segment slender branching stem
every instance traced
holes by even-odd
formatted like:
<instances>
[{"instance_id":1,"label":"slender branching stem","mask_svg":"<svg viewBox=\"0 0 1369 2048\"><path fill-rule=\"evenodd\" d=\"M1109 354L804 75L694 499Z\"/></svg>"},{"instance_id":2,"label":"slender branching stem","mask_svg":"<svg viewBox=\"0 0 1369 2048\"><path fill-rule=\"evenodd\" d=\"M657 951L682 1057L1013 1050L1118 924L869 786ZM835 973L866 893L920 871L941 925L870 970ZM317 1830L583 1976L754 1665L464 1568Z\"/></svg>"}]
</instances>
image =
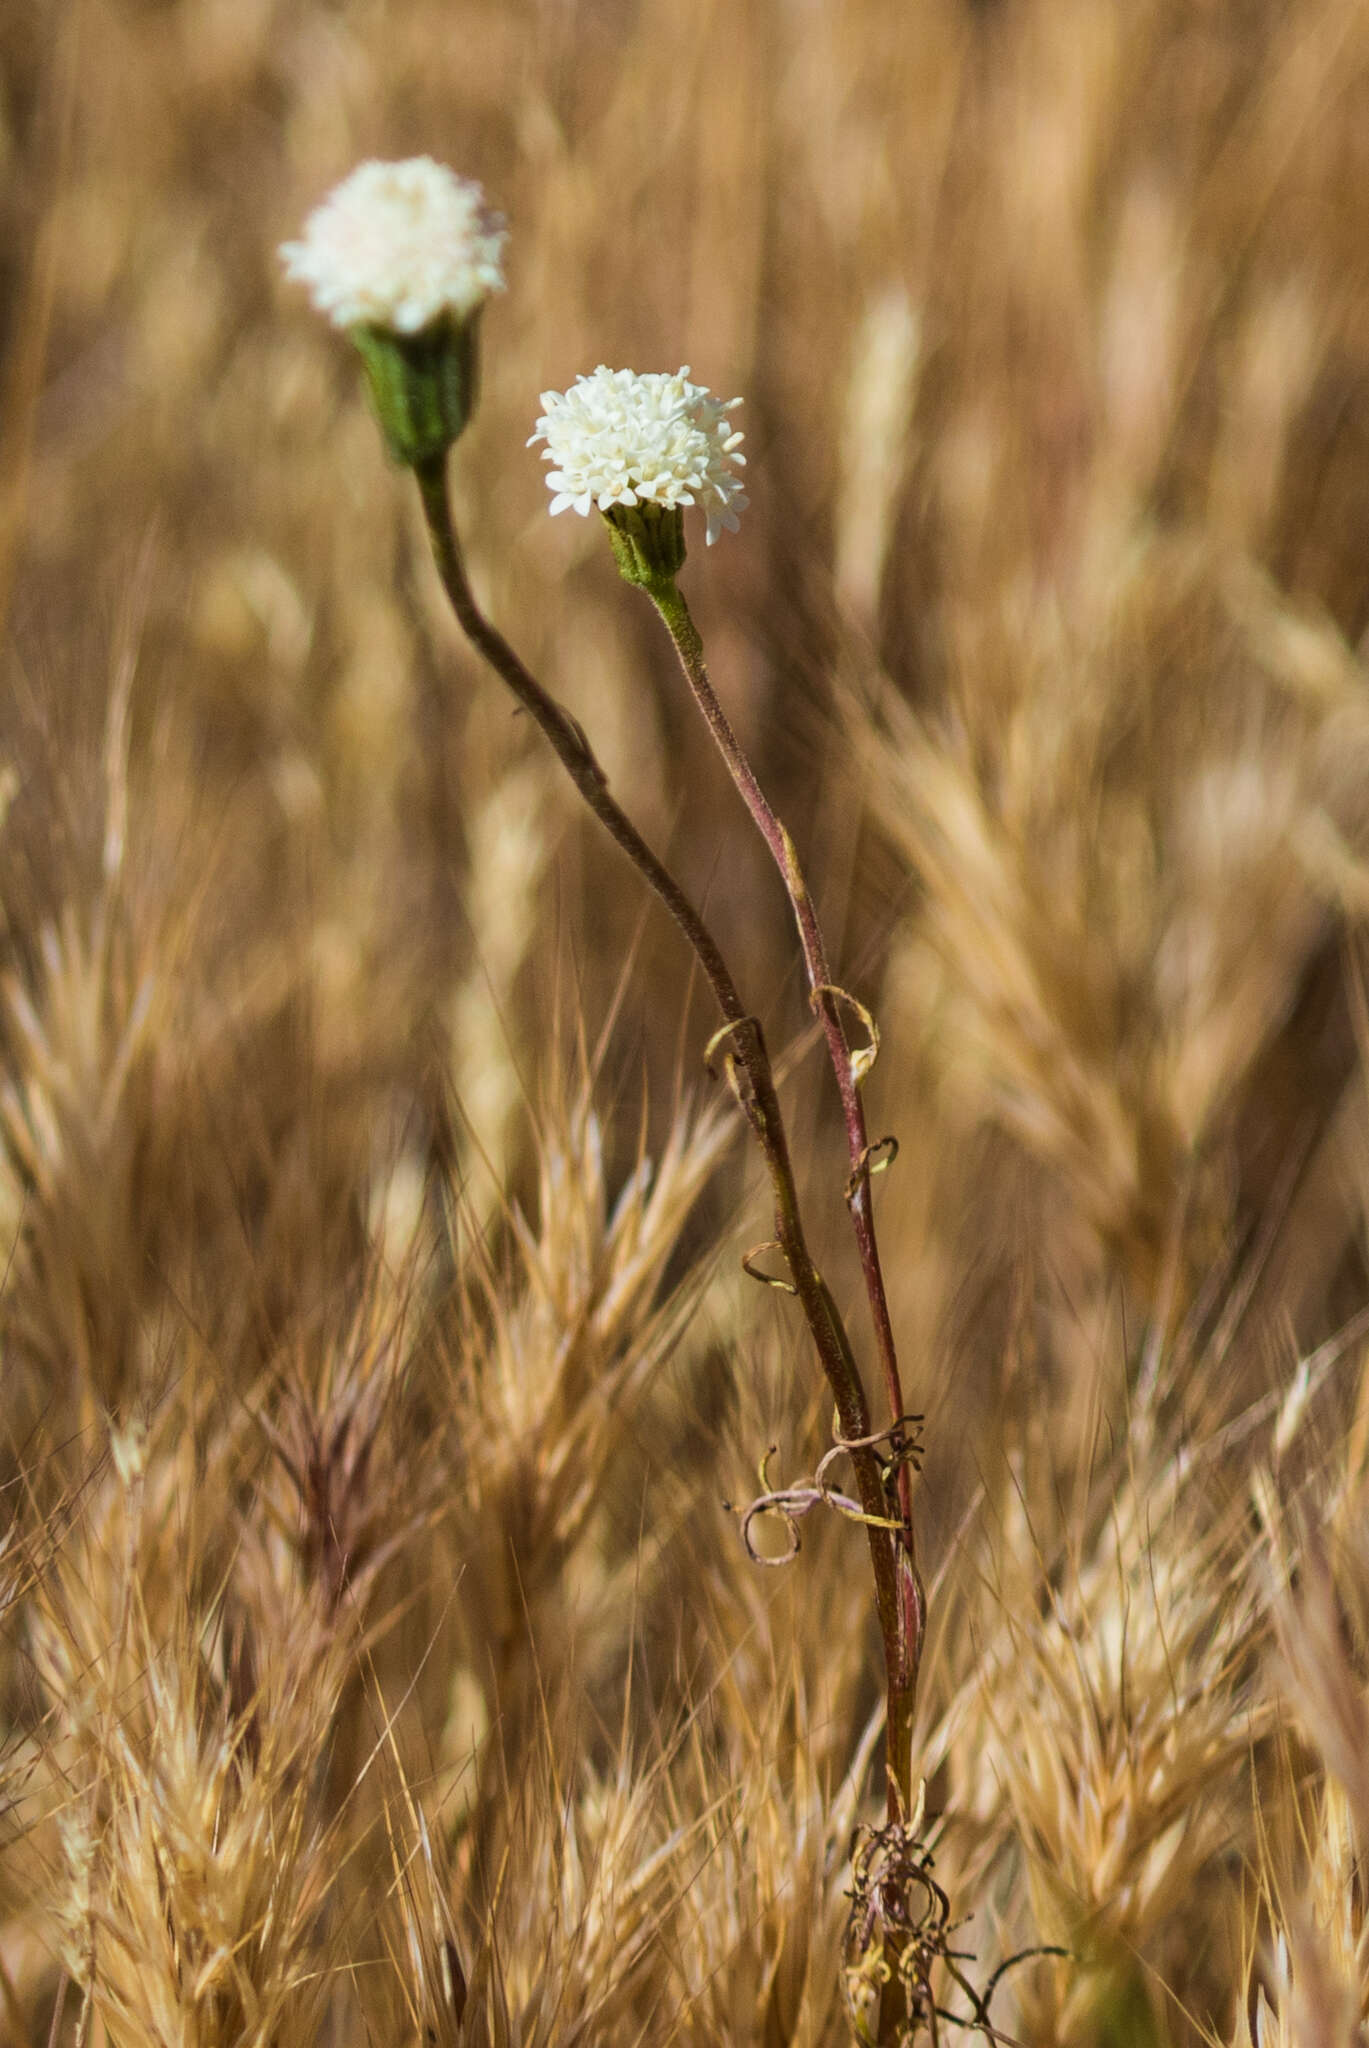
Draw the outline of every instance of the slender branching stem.
<instances>
[{"instance_id":1,"label":"slender branching stem","mask_svg":"<svg viewBox=\"0 0 1369 2048\"><path fill-rule=\"evenodd\" d=\"M760 1025L747 1011L715 940L694 905L609 792L607 779L577 721L555 702L477 605L470 587L450 506L444 458L414 466L436 564L447 597L467 638L542 731L586 804L669 912L693 948L723 1017L728 1076L765 1159L772 1189L776 1238L834 1399L841 1436L849 1442L871 1436L868 1400L842 1319L808 1249L779 1100ZM904 1549L891 1519L881 1463L870 1446L851 1452L871 1553L888 1688L888 1787L891 1810L908 1809L912 1696L908 1677Z\"/></svg>"},{"instance_id":2,"label":"slender branching stem","mask_svg":"<svg viewBox=\"0 0 1369 2048\"><path fill-rule=\"evenodd\" d=\"M903 1390L876 1233L871 1186L871 1149L858 1077L842 1016L842 993L834 986L817 912L792 837L770 804L712 686L698 629L673 577L660 576L644 583L671 637L686 678L737 787L780 872L792 904L814 1009L820 1018L840 1096L850 1161L847 1195L892 1423L904 1414ZM899 1505L903 1526L900 1548L900 1596L903 1613L904 1682L915 1688L925 1617L924 1595L915 1559L909 1467L903 1464L898 1473Z\"/></svg>"}]
</instances>

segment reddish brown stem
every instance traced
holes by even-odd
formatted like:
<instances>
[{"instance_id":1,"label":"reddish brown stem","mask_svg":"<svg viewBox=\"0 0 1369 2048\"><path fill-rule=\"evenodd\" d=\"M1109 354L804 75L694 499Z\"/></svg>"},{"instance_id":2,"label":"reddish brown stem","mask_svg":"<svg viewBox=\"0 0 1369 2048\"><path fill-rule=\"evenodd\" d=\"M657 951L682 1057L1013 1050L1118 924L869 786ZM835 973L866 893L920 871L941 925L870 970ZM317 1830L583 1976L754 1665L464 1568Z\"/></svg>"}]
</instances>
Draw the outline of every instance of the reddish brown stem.
<instances>
[{"instance_id":1,"label":"reddish brown stem","mask_svg":"<svg viewBox=\"0 0 1369 2048\"><path fill-rule=\"evenodd\" d=\"M710 682L700 637L675 580L662 578L644 584L669 631L689 686L743 799L779 869L792 904L814 1008L820 1018L840 1096L851 1166L847 1194L892 1425L904 1415L902 1384L877 1239L871 1188L871 1150L862 1099L817 913L791 836L772 808ZM898 1499L903 1528L900 1546L901 1676L909 1695L915 1690L925 1617L925 1599L916 1563L911 1513L911 1478L905 1463L898 1470ZM901 1788L910 1802L910 1781Z\"/></svg>"},{"instance_id":2,"label":"reddish brown stem","mask_svg":"<svg viewBox=\"0 0 1369 2048\"><path fill-rule=\"evenodd\" d=\"M725 1020L728 1070L734 1090L765 1158L772 1188L776 1235L834 1400L841 1434L848 1442L871 1437L869 1408L861 1377L840 1315L807 1247L779 1100L759 1023L748 1013L717 945L693 904L609 792L606 777L577 722L557 704L477 606L467 578L447 492L445 460L435 460L415 468L436 565L450 603L467 638L542 730L584 801L671 914L693 948ZM912 1697L905 1676L908 1634L902 1545L893 1540L881 1464L869 1446L851 1452L857 1487L867 1524L887 1676L890 1797L906 1797L909 1776Z\"/></svg>"}]
</instances>

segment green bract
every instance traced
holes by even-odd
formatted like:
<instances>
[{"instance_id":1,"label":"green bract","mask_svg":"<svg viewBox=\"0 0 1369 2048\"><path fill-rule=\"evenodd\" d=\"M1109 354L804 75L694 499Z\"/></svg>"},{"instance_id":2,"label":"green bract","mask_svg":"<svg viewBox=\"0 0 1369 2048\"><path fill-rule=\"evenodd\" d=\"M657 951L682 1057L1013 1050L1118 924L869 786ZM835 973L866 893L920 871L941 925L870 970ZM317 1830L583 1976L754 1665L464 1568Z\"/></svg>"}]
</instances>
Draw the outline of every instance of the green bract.
<instances>
[{"instance_id":1,"label":"green bract","mask_svg":"<svg viewBox=\"0 0 1369 2048\"><path fill-rule=\"evenodd\" d=\"M479 368L479 311L462 320L442 318L412 336L369 325L356 325L348 331L363 361L375 413L391 456L403 466L417 467L442 457L466 427L478 400Z\"/></svg>"}]
</instances>

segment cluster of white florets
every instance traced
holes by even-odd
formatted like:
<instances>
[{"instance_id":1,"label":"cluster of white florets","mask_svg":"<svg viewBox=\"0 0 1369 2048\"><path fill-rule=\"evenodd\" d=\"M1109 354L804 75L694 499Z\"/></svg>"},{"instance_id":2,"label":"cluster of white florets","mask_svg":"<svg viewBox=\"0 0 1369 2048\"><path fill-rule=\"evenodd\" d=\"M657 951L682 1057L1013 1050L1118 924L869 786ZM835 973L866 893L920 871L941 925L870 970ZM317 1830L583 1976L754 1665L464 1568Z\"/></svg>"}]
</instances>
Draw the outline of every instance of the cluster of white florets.
<instances>
[{"instance_id":1,"label":"cluster of white florets","mask_svg":"<svg viewBox=\"0 0 1369 2048\"><path fill-rule=\"evenodd\" d=\"M744 436L731 426L729 416L741 399L721 401L690 381L687 365L674 375L610 369L601 365L566 391L542 393L543 412L529 444L545 441L544 459L555 465L545 478L553 494L552 515L571 508L582 514L650 504L669 508L699 505L706 514L709 545L723 529L734 531L748 502L733 466L744 466L745 458L736 452Z\"/></svg>"},{"instance_id":2,"label":"cluster of white florets","mask_svg":"<svg viewBox=\"0 0 1369 2048\"><path fill-rule=\"evenodd\" d=\"M487 208L481 187L425 156L398 162L366 161L341 182L308 218L300 241L285 244L280 251L288 276L307 287L316 307L341 329L365 324L405 335L415 334L443 316L465 321L490 294L503 289L502 251L506 236L502 221Z\"/></svg>"},{"instance_id":3,"label":"cluster of white florets","mask_svg":"<svg viewBox=\"0 0 1369 2048\"><path fill-rule=\"evenodd\" d=\"M288 275L308 289L316 307L341 329L362 327L407 338L443 319L465 322L491 293L503 289L502 253L506 233L501 219L487 208L481 188L426 156L398 162L366 161L340 183L308 218L300 241L284 244L280 252ZM722 401L689 380L688 365L673 374L611 370L602 364L563 393L546 391L531 444L544 441L553 513L653 506L673 510L698 505L705 514L710 546L723 530L735 531L748 501L739 476L743 435L729 420L740 399Z\"/></svg>"}]
</instances>

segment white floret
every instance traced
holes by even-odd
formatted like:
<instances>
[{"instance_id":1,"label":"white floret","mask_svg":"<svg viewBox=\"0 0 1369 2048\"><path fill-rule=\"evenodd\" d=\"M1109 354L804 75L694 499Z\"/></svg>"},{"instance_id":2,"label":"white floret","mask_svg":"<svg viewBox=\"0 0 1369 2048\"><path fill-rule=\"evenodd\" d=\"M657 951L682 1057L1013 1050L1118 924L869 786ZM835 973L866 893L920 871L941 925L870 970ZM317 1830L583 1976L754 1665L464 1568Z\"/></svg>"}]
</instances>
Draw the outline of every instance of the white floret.
<instances>
[{"instance_id":1,"label":"white floret","mask_svg":"<svg viewBox=\"0 0 1369 2048\"><path fill-rule=\"evenodd\" d=\"M487 209L481 187L425 156L398 162L366 161L342 181L307 219L301 240L283 245L280 254L288 276L307 287L316 307L341 329L363 324L412 335L443 316L466 320L491 293L503 289L502 250L507 237L501 221Z\"/></svg>"},{"instance_id":2,"label":"white floret","mask_svg":"<svg viewBox=\"0 0 1369 2048\"><path fill-rule=\"evenodd\" d=\"M528 445L544 440L543 459L554 465L547 475L552 515L571 508L583 515L649 503L669 508L699 505L706 513L708 545L725 529L735 532L748 501L733 470L746 462L737 451L744 436L730 425L729 415L742 400L721 401L690 381L687 365L674 375L612 370L602 364L563 393L543 392L543 411Z\"/></svg>"}]
</instances>

